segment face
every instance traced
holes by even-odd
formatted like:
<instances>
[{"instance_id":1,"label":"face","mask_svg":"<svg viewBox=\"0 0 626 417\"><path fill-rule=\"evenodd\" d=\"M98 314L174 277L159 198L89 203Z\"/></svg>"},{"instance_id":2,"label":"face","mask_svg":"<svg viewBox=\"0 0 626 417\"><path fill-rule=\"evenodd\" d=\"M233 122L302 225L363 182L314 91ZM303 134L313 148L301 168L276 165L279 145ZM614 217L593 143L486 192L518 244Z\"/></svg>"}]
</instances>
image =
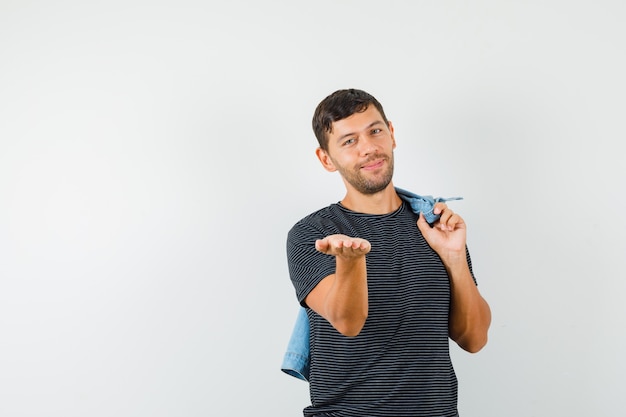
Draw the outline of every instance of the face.
<instances>
[{"instance_id":1,"label":"face","mask_svg":"<svg viewBox=\"0 0 626 417\"><path fill-rule=\"evenodd\" d=\"M373 194L383 190L391 181L393 173L395 140L391 123L387 126L376 108L370 105L364 112L354 114L347 118L333 123L333 131L329 134L328 151L317 148L317 155L324 167L329 171L338 171L342 177L348 188L352 188L361 194Z\"/></svg>"}]
</instances>

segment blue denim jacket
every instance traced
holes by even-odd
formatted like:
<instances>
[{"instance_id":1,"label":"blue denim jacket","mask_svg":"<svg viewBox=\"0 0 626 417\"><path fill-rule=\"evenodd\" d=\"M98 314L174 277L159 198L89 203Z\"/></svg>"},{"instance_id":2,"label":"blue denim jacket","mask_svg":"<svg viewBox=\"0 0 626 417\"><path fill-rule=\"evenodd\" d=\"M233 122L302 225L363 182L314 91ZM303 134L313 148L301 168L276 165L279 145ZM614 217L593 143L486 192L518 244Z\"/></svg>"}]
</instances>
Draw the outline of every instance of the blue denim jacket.
<instances>
[{"instance_id":1,"label":"blue denim jacket","mask_svg":"<svg viewBox=\"0 0 626 417\"><path fill-rule=\"evenodd\" d=\"M281 370L289 375L308 382L309 372L309 356L310 352L309 345L309 323L305 307L300 307L292 333L281 366ZM400 198L407 202L414 213L423 213L426 220L431 225L439 219L439 215L435 215L433 211L435 203L462 199L462 197L441 198L441 197L434 198L431 196L421 196L396 187L395 189Z\"/></svg>"}]
</instances>

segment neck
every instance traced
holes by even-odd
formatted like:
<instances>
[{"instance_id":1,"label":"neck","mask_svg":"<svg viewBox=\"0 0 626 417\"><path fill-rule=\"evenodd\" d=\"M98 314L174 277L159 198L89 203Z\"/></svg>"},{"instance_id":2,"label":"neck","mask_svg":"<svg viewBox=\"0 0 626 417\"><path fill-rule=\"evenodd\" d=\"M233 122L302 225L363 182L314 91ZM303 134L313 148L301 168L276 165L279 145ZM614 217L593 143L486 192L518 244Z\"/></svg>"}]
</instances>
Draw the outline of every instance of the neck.
<instances>
[{"instance_id":1,"label":"neck","mask_svg":"<svg viewBox=\"0 0 626 417\"><path fill-rule=\"evenodd\" d=\"M341 205L352 211L368 214L385 214L390 213L398 209L402 203L402 201L396 192L392 183L390 182L386 188L375 194L363 194L351 188L348 188L347 193L343 200L341 200Z\"/></svg>"}]
</instances>

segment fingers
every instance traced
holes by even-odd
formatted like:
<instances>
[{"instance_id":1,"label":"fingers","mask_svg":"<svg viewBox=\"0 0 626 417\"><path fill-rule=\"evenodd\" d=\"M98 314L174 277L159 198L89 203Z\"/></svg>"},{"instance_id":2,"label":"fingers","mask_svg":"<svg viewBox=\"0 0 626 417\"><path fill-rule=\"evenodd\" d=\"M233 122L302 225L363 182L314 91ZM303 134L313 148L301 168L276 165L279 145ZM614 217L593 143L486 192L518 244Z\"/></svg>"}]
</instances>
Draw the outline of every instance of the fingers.
<instances>
[{"instance_id":1,"label":"fingers","mask_svg":"<svg viewBox=\"0 0 626 417\"><path fill-rule=\"evenodd\" d=\"M441 230L446 231L450 231L454 230L454 222L450 222L451 218L454 216L454 212L448 208L446 204L442 202L438 202L434 205L433 212L435 214L440 215L440 217L434 226Z\"/></svg>"},{"instance_id":2,"label":"fingers","mask_svg":"<svg viewBox=\"0 0 626 417\"><path fill-rule=\"evenodd\" d=\"M452 231L456 229L460 225L464 224L463 219L457 214L452 211L444 202L439 202L434 205L433 213L440 215L439 220L435 223L435 227L443 231Z\"/></svg>"},{"instance_id":3,"label":"fingers","mask_svg":"<svg viewBox=\"0 0 626 417\"><path fill-rule=\"evenodd\" d=\"M458 214L450 212L449 213L447 209L442 215L439 221L436 225L440 230L445 231L454 231L459 225L463 224L463 220ZM443 214L446 214L445 218Z\"/></svg>"},{"instance_id":4,"label":"fingers","mask_svg":"<svg viewBox=\"0 0 626 417\"><path fill-rule=\"evenodd\" d=\"M335 256L352 257L363 256L370 252L371 246L367 240L359 238L354 238L343 235L331 235L316 241L315 246L317 250L323 253Z\"/></svg>"},{"instance_id":5,"label":"fingers","mask_svg":"<svg viewBox=\"0 0 626 417\"><path fill-rule=\"evenodd\" d=\"M443 212L447 207L447 206L448 205L443 202L436 202L433 208L433 213L435 214L439 214Z\"/></svg>"}]
</instances>

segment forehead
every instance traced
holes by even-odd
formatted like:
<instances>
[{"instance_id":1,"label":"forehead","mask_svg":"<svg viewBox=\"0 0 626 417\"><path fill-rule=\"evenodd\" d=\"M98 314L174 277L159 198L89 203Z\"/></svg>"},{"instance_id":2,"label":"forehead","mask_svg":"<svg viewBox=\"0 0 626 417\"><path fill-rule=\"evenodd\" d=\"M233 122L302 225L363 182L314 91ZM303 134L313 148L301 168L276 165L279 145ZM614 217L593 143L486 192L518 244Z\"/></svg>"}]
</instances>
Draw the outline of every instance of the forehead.
<instances>
[{"instance_id":1,"label":"forehead","mask_svg":"<svg viewBox=\"0 0 626 417\"><path fill-rule=\"evenodd\" d=\"M371 105L364 111L355 113L346 118L333 122L332 126L332 130L330 134L330 138L340 137L348 134L355 133L368 129L375 123L379 122L384 125L384 121L382 116L375 106Z\"/></svg>"}]
</instances>

